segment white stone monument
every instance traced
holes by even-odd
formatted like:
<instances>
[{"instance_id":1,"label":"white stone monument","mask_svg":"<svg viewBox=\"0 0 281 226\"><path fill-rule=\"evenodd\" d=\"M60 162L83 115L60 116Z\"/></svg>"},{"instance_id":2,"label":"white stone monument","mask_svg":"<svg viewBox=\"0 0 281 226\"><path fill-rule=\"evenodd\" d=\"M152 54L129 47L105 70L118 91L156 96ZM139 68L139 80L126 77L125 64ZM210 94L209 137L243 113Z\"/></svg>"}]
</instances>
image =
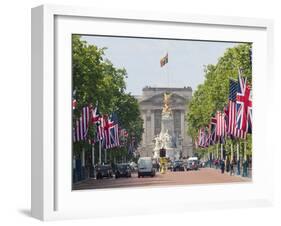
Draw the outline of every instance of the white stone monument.
<instances>
[{"instance_id":1,"label":"white stone monument","mask_svg":"<svg viewBox=\"0 0 281 226\"><path fill-rule=\"evenodd\" d=\"M163 105L161 121L161 132L154 138L155 144L155 146L153 150L154 154L153 153L153 158L158 159L160 150L162 148L166 149L166 157L170 159L171 160L178 160L180 157L181 145L179 145L178 139L179 138L175 137L174 130L174 125L172 112L169 105L170 101L171 94L164 93Z\"/></svg>"}]
</instances>

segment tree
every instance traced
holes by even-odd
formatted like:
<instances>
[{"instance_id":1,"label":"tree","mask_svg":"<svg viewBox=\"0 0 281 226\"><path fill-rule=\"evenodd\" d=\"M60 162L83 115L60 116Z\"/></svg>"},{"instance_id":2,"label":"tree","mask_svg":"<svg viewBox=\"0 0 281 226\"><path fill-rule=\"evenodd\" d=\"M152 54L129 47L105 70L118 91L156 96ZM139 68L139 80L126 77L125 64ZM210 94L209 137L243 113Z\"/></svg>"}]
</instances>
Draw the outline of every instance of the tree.
<instances>
[{"instance_id":1,"label":"tree","mask_svg":"<svg viewBox=\"0 0 281 226\"><path fill-rule=\"evenodd\" d=\"M238 70L240 67L243 71L243 76L247 77L248 82L251 86L252 78L252 72L251 53L252 44L241 44L231 48L227 49L223 56L219 59L217 65L207 65L205 68L205 79L203 84L199 85L194 93L191 101L188 107L189 110L187 115L188 127L188 133L193 139L198 135L198 131L201 127L208 126L211 117L215 114L217 110L223 110L224 106L226 106L228 102L229 88L229 77L237 80L238 74ZM251 135L248 135L247 138L248 143L250 143ZM250 153L251 149L247 152ZM212 147L208 148L211 149Z\"/></svg>"},{"instance_id":2,"label":"tree","mask_svg":"<svg viewBox=\"0 0 281 226\"><path fill-rule=\"evenodd\" d=\"M137 142L140 142L143 128L142 127L142 120L141 118L137 100L130 94L125 93L126 87L125 79L126 77L126 70L114 67L110 60L104 58L104 52L107 48L98 48L97 46L88 44L86 41L82 41L80 35L72 35L72 90L77 101L77 107L74 111L73 122L80 117L82 108L91 104L95 105L98 102L99 111L103 114L109 114L113 112L117 113L120 123L127 131L135 134L137 138ZM74 144L74 150L81 150L81 147L88 145L81 142ZM95 129L93 124L89 129L89 136L93 138Z\"/></svg>"}]
</instances>

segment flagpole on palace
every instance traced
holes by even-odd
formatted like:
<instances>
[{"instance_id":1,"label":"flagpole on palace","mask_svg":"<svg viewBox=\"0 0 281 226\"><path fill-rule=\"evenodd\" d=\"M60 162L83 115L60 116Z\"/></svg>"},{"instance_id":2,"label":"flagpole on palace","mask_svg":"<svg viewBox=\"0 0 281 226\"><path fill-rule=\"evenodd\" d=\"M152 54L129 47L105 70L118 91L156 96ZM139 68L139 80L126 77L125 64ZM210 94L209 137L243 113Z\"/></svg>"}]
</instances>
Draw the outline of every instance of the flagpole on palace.
<instances>
[{"instance_id":1,"label":"flagpole on palace","mask_svg":"<svg viewBox=\"0 0 281 226\"><path fill-rule=\"evenodd\" d=\"M168 84L168 88L170 88L170 84L169 73L169 61L168 50L167 53L168 59L167 68L167 72Z\"/></svg>"}]
</instances>

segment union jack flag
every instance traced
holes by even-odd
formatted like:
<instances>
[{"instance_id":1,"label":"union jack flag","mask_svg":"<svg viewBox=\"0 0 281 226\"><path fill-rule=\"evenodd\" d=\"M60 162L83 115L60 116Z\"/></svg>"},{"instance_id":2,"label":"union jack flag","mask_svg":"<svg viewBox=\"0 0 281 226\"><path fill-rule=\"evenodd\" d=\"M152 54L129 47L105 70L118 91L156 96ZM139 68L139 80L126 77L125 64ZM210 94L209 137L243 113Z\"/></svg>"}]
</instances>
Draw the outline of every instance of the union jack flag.
<instances>
[{"instance_id":1,"label":"union jack flag","mask_svg":"<svg viewBox=\"0 0 281 226\"><path fill-rule=\"evenodd\" d=\"M113 113L109 116L111 117L107 117L105 125L105 145L106 149L108 149L119 146L120 145L119 141L119 137L118 120L117 115L114 113Z\"/></svg>"},{"instance_id":2,"label":"union jack flag","mask_svg":"<svg viewBox=\"0 0 281 226\"><path fill-rule=\"evenodd\" d=\"M239 71L238 81L238 85L236 99L236 118L237 128L241 130L246 132L251 131L252 123L252 98L251 89L247 82L246 78L242 78L241 74Z\"/></svg>"}]
</instances>

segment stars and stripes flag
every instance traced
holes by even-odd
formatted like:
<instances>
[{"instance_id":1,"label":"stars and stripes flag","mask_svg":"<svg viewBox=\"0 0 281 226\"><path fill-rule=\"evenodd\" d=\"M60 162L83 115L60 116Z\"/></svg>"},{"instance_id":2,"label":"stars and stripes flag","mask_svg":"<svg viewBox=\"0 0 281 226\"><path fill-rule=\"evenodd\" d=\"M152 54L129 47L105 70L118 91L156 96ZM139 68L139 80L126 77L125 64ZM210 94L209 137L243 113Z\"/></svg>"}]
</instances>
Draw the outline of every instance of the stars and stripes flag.
<instances>
[{"instance_id":1,"label":"stars and stripes flag","mask_svg":"<svg viewBox=\"0 0 281 226\"><path fill-rule=\"evenodd\" d=\"M226 128L227 130L226 126L225 113L220 111L217 111L216 116L217 123L216 128L216 134L220 140L220 141L222 144L226 135Z\"/></svg>"},{"instance_id":2,"label":"stars and stripes flag","mask_svg":"<svg viewBox=\"0 0 281 226\"><path fill-rule=\"evenodd\" d=\"M252 122L252 92L250 87L247 83L247 79L246 78L242 78L241 74L239 71L238 82L236 100L236 118L237 128L243 131L247 132L251 132Z\"/></svg>"},{"instance_id":3,"label":"stars and stripes flag","mask_svg":"<svg viewBox=\"0 0 281 226\"><path fill-rule=\"evenodd\" d=\"M75 121L73 128L73 141L75 142L84 141L87 139L87 135L89 126L90 118L90 109L87 105L87 107L83 107L80 118L79 119Z\"/></svg>"},{"instance_id":4,"label":"stars and stripes flag","mask_svg":"<svg viewBox=\"0 0 281 226\"><path fill-rule=\"evenodd\" d=\"M208 147L209 145L209 135L206 129L207 128L201 127L203 128L199 129L198 142L198 146L204 148L204 147Z\"/></svg>"},{"instance_id":5,"label":"stars and stripes flag","mask_svg":"<svg viewBox=\"0 0 281 226\"><path fill-rule=\"evenodd\" d=\"M198 134L198 146L200 147L204 147L205 139L204 134L205 136L204 129L205 128L200 128Z\"/></svg>"},{"instance_id":6,"label":"stars and stripes flag","mask_svg":"<svg viewBox=\"0 0 281 226\"><path fill-rule=\"evenodd\" d=\"M162 67L166 64L168 63L168 52L164 57L160 59L160 66Z\"/></svg>"},{"instance_id":7,"label":"stars and stripes flag","mask_svg":"<svg viewBox=\"0 0 281 226\"><path fill-rule=\"evenodd\" d=\"M216 129L217 121L216 117L212 117L209 125L209 139L210 145L212 145L216 143L217 142L217 138Z\"/></svg>"},{"instance_id":8,"label":"stars and stripes flag","mask_svg":"<svg viewBox=\"0 0 281 226\"><path fill-rule=\"evenodd\" d=\"M238 138L245 139L246 137L246 132L240 129L238 129L236 119L236 112L237 108L236 103L236 98L238 86L237 82L231 79L229 81L229 92L228 111L228 123L227 132L230 137L234 138Z\"/></svg>"}]
</instances>

